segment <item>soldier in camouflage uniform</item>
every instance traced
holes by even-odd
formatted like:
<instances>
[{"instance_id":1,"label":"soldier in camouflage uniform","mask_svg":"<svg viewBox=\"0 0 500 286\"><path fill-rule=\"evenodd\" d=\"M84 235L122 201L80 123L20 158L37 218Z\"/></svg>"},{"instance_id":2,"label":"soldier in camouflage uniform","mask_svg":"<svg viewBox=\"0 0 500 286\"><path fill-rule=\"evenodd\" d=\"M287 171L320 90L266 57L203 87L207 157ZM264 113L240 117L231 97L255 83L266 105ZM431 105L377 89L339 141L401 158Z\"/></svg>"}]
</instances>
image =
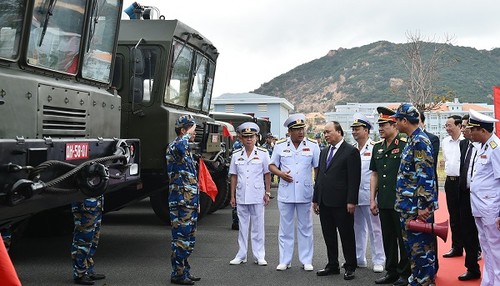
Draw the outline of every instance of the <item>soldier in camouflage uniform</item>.
<instances>
[{"instance_id":1,"label":"soldier in camouflage uniform","mask_svg":"<svg viewBox=\"0 0 500 286\"><path fill-rule=\"evenodd\" d=\"M396 188L396 199L395 210L399 212L402 231L406 249L410 259L412 273L408 280L409 285L435 285L435 260L436 256L435 245L435 239L432 234L428 233L410 231L407 227L408 221L417 219L428 222L433 222L434 211L438 209L437 194L435 187L434 166L431 143L428 137L419 126L419 113L413 105L404 102L397 110L393 116L396 120L398 130L408 135L407 145L403 151Z\"/></svg>"},{"instance_id":2,"label":"soldier in camouflage uniform","mask_svg":"<svg viewBox=\"0 0 500 286\"><path fill-rule=\"evenodd\" d=\"M72 203L72 211L74 219L74 229L71 253L73 264L73 279L76 284L85 285L93 285L95 280L104 279L106 275L94 273L94 262L93 257L97 249L100 233L100 228L102 219L103 203L103 197L100 196L96 198L88 198L81 202Z\"/></svg>"},{"instance_id":3,"label":"soldier in camouflage uniform","mask_svg":"<svg viewBox=\"0 0 500 286\"><path fill-rule=\"evenodd\" d=\"M178 137L168 145L166 153L167 169L169 180L169 202L172 236L172 242L171 246L172 250L171 260L172 266L171 283L182 285L194 285L194 281L198 281L201 279L190 274L190 266L188 262L188 258L194 249L195 241L195 234L197 222L199 205L198 172L197 173L196 162L193 157L189 142L194 141L196 124L193 118L189 115L183 115L178 118L175 125L175 130Z\"/></svg>"}]
</instances>

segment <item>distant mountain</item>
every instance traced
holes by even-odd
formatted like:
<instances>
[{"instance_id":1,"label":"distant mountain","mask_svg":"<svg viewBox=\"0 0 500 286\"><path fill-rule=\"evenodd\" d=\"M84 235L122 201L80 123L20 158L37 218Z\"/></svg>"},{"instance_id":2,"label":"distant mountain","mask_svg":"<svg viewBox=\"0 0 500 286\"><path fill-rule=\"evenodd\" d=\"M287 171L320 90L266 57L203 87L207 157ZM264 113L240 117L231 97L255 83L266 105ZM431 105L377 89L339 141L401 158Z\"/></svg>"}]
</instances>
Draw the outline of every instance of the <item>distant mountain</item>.
<instances>
[{"instance_id":1,"label":"distant mountain","mask_svg":"<svg viewBox=\"0 0 500 286\"><path fill-rule=\"evenodd\" d=\"M403 65L404 49L405 44L396 44L385 41L380 41L365 46L348 49L331 50L323 57L301 65L279 76L264 84L252 92L285 98L293 104L298 112L320 112L333 111L334 105L349 102L399 102L408 101L404 95L404 84L409 76ZM453 98L458 98L462 102L492 102L492 87L500 84L500 47L489 51L466 47L450 46L445 60L453 63L444 67L440 70L440 77L436 84L440 89L438 93L442 95L451 94ZM430 56L432 43L424 53Z\"/></svg>"}]
</instances>

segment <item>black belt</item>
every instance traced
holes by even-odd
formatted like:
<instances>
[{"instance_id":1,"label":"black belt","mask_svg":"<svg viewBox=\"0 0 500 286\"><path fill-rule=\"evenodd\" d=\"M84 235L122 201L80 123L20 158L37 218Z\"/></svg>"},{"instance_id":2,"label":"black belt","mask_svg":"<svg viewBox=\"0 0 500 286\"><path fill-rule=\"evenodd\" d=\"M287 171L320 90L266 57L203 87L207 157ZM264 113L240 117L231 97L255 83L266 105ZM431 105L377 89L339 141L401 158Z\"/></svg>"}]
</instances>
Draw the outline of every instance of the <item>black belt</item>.
<instances>
[{"instance_id":1,"label":"black belt","mask_svg":"<svg viewBox=\"0 0 500 286\"><path fill-rule=\"evenodd\" d=\"M447 176L446 179L449 180L453 181L458 180L459 180L459 176Z\"/></svg>"}]
</instances>

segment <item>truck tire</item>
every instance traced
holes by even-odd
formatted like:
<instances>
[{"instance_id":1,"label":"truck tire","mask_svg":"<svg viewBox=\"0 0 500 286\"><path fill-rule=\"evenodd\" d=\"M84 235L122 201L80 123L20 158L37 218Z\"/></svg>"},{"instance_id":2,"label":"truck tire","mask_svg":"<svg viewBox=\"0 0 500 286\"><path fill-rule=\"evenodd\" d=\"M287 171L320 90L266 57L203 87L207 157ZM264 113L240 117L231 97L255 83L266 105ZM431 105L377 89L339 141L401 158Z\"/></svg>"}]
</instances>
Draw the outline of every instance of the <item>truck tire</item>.
<instances>
[{"instance_id":1,"label":"truck tire","mask_svg":"<svg viewBox=\"0 0 500 286\"><path fill-rule=\"evenodd\" d=\"M163 190L150 196L150 203L153 210L158 217L159 218L168 225L171 225L170 217L170 213L168 203L168 190ZM211 199L205 192L200 192L200 196L199 200L200 206L200 211L198 215L198 220L201 220L205 215L209 213L212 203Z\"/></svg>"},{"instance_id":2,"label":"truck tire","mask_svg":"<svg viewBox=\"0 0 500 286\"><path fill-rule=\"evenodd\" d=\"M229 194L229 190L227 176L227 169L225 169L221 172L218 172L212 175L212 177L217 187L218 192L214 202L213 202L211 207L209 213L212 213L223 207L226 200Z\"/></svg>"}]
</instances>

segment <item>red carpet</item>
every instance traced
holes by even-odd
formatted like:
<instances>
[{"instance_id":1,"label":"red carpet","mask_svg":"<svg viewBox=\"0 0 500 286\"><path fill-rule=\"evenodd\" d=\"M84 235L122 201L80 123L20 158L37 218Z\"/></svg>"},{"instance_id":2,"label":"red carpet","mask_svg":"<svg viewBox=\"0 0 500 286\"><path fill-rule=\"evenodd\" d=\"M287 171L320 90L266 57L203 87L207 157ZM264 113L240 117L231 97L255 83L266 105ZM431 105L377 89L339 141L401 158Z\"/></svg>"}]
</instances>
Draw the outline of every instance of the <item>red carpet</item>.
<instances>
[{"instance_id":1,"label":"red carpet","mask_svg":"<svg viewBox=\"0 0 500 286\"><path fill-rule=\"evenodd\" d=\"M459 281L458 277L466 271L464 264L465 256L450 258L443 258L442 255L451 249L451 230L449 230L446 244L442 239L438 238L438 246L439 270L436 279L436 286L459 286L463 285L465 286L480 285L481 280L465 281ZM439 192L439 209L436 213L436 222L441 222L447 220L449 217L447 209L445 193L443 192ZM482 272L483 264L483 259L479 262Z\"/></svg>"}]
</instances>

